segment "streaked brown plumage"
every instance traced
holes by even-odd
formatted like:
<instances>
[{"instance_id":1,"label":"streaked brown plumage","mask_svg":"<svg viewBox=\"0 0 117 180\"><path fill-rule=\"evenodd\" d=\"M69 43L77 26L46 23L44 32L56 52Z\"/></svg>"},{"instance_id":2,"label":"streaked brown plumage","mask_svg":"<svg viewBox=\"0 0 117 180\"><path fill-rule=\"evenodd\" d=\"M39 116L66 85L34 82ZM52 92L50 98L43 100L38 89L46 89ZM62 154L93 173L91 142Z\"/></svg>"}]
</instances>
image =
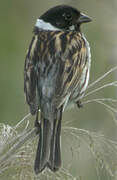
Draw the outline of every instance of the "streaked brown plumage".
<instances>
[{"instance_id":1,"label":"streaked brown plumage","mask_svg":"<svg viewBox=\"0 0 117 180\"><path fill-rule=\"evenodd\" d=\"M79 102L83 95L85 91L88 84L90 67L90 50L89 45L85 38L80 31L79 26L77 30L55 30L57 31L47 30L47 31L37 27L35 27L34 34L26 57L24 71L24 90L26 95L26 99L29 106L32 114L38 113L38 109L40 109L41 117L38 124L40 132L40 136L35 163L35 172L38 173L42 171L45 167L49 167L53 171L58 170L61 164L60 141L61 124L62 114L67 104L72 102L77 104L80 106Z\"/></svg>"}]
</instances>

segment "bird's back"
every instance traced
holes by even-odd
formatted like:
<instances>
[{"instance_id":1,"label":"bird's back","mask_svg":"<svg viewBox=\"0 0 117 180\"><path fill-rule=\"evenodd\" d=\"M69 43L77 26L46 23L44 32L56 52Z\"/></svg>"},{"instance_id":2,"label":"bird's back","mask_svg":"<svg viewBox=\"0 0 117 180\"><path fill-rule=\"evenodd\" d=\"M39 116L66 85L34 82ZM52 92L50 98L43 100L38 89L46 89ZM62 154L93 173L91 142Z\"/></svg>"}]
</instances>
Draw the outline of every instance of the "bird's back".
<instances>
[{"instance_id":1,"label":"bird's back","mask_svg":"<svg viewBox=\"0 0 117 180\"><path fill-rule=\"evenodd\" d=\"M26 61L29 61L33 66L34 64L34 70L36 74L38 93L39 91L39 105L44 107L45 109L45 105L46 103L51 101L51 102L56 108L61 106L61 105L66 103L71 95L73 95L76 88L78 92L74 93L79 94L81 90L80 87L80 83L82 83L78 80L81 78L84 67L89 60L86 43L85 40L81 34L76 32L52 31L35 31L35 36L34 36L30 46ZM34 92L34 87L33 90ZM43 102L40 101L42 100Z\"/></svg>"}]
</instances>

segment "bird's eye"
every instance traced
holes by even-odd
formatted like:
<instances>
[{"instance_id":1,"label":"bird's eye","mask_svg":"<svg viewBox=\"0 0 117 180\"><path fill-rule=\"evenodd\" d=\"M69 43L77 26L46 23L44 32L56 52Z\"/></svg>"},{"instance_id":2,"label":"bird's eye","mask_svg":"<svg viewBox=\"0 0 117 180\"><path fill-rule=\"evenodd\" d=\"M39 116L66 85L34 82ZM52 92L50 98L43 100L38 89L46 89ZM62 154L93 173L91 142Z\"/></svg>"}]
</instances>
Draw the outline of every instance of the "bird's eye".
<instances>
[{"instance_id":1,"label":"bird's eye","mask_svg":"<svg viewBox=\"0 0 117 180\"><path fill-rule=\"evenodd\" d=\"M63 16L65 19L66 20L70 20L68 21L72 20L72 15L67 13L64 13Z\"/></svg>"}]
</instances>

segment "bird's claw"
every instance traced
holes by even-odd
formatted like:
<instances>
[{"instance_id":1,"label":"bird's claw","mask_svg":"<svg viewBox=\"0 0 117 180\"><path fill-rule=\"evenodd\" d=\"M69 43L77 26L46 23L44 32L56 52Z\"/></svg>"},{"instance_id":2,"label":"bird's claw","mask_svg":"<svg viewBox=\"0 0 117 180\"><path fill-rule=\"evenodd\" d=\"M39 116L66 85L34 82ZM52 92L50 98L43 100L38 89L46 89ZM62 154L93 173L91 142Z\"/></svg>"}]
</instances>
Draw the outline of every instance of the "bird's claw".
<instances>
[{"instance_id":1,"label":"bird's claw","mask_svg":"<svg viewBox=\"0 0 117 180\"><path fill-rule=\"evenodd\" d=\"M81 101L80 100L76 102L78 108L82 108L83 106Z\"/></svg>"}]
</instances>

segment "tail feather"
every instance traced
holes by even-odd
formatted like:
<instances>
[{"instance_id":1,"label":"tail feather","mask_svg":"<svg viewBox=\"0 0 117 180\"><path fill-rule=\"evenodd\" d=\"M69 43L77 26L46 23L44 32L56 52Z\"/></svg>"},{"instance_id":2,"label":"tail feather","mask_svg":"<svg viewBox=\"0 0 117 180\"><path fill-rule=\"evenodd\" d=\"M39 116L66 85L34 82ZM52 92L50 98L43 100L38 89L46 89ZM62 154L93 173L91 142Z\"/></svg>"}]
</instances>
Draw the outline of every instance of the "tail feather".
<instances>
[{"instance_id":1,"label":"tail feather","mask_svg":"<svg viewBox=\"0 0 117 180\"><path fill-rule=\"evenodd\" d=\"M60 141L61 126L62 114L62 108L59 113L59 115L58 119L55 119L54 124L52 137L51 141L50 152L50 156L48 165L49 167L52 171L56 171L60 168L61 164L61 156Z\"/></svg>"},{"instance_id":2,"label":"tail feather","mask_svg":"<svg viewBox=\"0 0 117 180\"><path fill-rule=\"evenodd\" d=\"M52 135L51 130L51 125L49 121L50 120L44 119L43 119L41 124L40 127L41 125L40 129L39 140L37 150L35 162L34 169L36 173L36 174L41 172L47 165L47 163L49 159L50 149L50 147L51 133Z\"/></svg>"},{"instance_id":3,"label":"tail feather","mask_svg":"<svg viewBox=\"0 0 117 180\"><path fill-rule=\"evenodd\" d=\"M36 173L36 174L41 172L46 168L44 167L48 167L53 171L57 171L59 168L61 164L61 159L60 142L61 125L62 113L62 108L58 111L57 115L57 119L51 120L51 121L42 117L41 118L39 141L37 149L36 157L35 162L34 169Z\"/></svg>"}]
</instances>

